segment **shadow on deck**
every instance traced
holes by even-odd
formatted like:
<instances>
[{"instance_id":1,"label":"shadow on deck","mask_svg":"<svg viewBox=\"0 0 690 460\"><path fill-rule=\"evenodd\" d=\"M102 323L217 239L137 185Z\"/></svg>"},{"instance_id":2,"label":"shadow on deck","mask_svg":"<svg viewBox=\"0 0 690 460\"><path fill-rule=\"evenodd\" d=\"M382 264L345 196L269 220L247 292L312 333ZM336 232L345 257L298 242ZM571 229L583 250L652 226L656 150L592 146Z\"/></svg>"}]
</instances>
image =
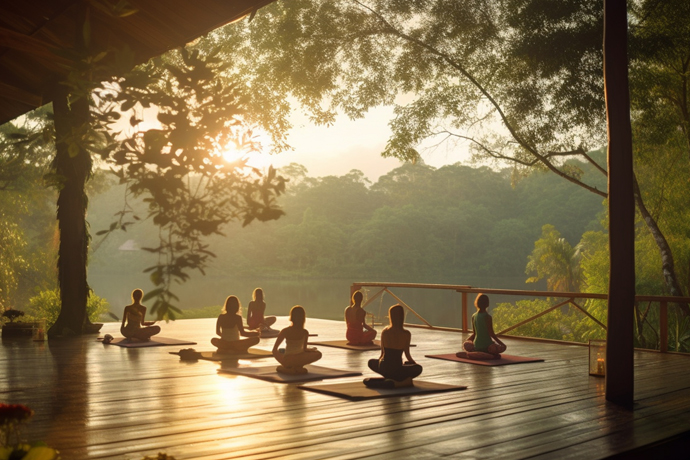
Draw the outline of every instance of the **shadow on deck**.
<instances>
[{"instance_id":1,"label":"shadow on deck","mask_svg":"<svg viewBox=\"0 0 690 460\"><path fill-rule=\"evenodd\" d=\"M0 350L0 401L30 405L36 414L22 433L30 441L42 440L61 451L63 459L137 458L163 451L179 459L279 458L283 459L352 458L492 458L509 459L530 458L593 459L617 456L621 458L687 458L690 427L690 356L635 351L635 411L628 411L604 402L604 379L589 376L587 347L506 339L509 354L544 358L546 362L494 367L486 367L424 358L425 354L450 353L459 350L464 335L453 332L413 329L413 356L424 368L421 380L468 386L465 391L354 402L298 389L296 384L276 384L243 377L217 373L220 364L206 361L187 363L168 353L182 347L130 349L102 345L92 337L42 343L3 340ZM193 340L198 351L209 350L215 319L196 319L163 324L162 336ZM359 370L371 377L365 362L378 354L321 347L324 357L317 364L328 367ZM321 340L342 339L344 326L341 322L307 319L307 328ZM101 332L119 335L119 324L108 323ZM263 339L258 348L271 349L274 339ZM281 317L276 327L287 326L287 318ZM344 381L362 380L354 376ZM262 365L275 363L269 358Z\"/></svg>"}]
</instances>

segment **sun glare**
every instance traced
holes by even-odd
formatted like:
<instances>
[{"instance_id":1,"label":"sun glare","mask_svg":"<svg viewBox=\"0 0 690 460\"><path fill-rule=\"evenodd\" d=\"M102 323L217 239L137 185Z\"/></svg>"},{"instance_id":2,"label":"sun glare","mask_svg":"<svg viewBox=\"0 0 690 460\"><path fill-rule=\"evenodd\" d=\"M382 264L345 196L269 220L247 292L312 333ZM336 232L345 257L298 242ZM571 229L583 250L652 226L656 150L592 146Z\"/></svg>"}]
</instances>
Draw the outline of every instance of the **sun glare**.
<instances>
[{"instance_id":1,"label":"sun glare","mask_svg":"<svg viewBox=\"0 0 690 460\"><path fill-rule=\"evenodd\" d=\"M227 148L222 154L224 160L229 163L232 163L241 159L247 155L245 153L234 148Z\"/></svg>"},{"instance_id":2,"label":"sun glare","mask_svg":"<svg viewBox=\"0 0 690 460\"><path fill-rule=\"evenodd\" d=\"M260 152L249 152L237 149L233 147L227 148L221 153L224 160L230 164L246 158L248 166L263 170L269 167L272 162L269 154Z\"/></svg>"}]
</instances>

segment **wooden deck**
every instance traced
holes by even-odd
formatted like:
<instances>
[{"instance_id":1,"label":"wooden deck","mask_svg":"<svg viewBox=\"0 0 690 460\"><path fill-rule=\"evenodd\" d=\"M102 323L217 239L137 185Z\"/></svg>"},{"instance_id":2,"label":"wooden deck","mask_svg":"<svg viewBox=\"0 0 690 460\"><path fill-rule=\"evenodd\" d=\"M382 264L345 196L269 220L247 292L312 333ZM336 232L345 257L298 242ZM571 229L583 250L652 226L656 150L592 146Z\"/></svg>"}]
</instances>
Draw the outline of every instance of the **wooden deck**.
<instances>
[{"instance_id":1,"label":"wooden deck","mask_svg":"<svg viewBox=\"0 0 690 460\"><path fill-rule=\"evenodd\" d=\"M42 343L2 340L0 362L4 371L0 379L0 401L27 404L36 411L32 422L22 432L29 441L42 440L59 449L63 459L139 458L163 451L180 459L278 458L283 459L317 459L394 458L435 459L440 457L498 459L542 458L593 459L615 456L645 458L664 451L664 458L688 458L677 449L686 445L690 424L690 356L635 352L635 411L626 411L605 402L603 379L587 376L587 347L506 339L510 354L545 358L546 362L495 367L485 367L424 358L424 354L453 352L459 349L463 336L459 333L413 329L414 357L425 369L420 379L468 386L465 391L354 402L298 389L296 385L275 384L244 377L217 373L220 364L206 361L187 363L168 353L182 347L127 349L95 342L95 337ZM196 350L212 350L209 341L215 319L200 319L163 324L163 336L197 341ZM321 347L324 356L318 365L361 370L367 377L366 361L378 354ZM341 322L308 319L307 328L321 340L340 339L344 328ZM118 324L106 324L102 332L117 335ZM263 339L259 347L269 349L274 339ZM271 364L273 360L256 360L252 365ZM279 318L278 326L286 325L286 318Z\"/></svg>"}]
</instances>

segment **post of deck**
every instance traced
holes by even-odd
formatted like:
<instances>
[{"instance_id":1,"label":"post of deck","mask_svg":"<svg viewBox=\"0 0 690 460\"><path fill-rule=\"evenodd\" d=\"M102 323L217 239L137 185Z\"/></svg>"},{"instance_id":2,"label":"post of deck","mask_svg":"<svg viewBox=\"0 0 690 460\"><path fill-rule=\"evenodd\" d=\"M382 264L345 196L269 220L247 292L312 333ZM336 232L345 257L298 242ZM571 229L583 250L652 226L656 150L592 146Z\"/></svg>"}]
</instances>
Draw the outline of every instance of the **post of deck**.
<instances>
[{"instance_id":1,"label":"post of deck","mask_svg":"<svg viewBox=\"0 0 690 460\"><path fill-rule=\"evenodd\" d=\"M604 0L604 80L607 116L608 138L608 185L610 268L606 362L606 400L632 408L634 383L633 356L633 336L634 326L632 310L635 298L634 229L634 211L632 145L628 75L627 40L627 13L625 0Z\"/></svg>"},{"instance_id":2,"label":"post of deck","mask_svg":"<svg viewBox=\"0 0 690 460\"><path fill-rule=\"evenodd\" d=\"M668 352L668 324L667 305L667 301L660 301L659 326L659 335L660 345L659 343L660 352L664 353Z\"/></svg>"}]
</instances>

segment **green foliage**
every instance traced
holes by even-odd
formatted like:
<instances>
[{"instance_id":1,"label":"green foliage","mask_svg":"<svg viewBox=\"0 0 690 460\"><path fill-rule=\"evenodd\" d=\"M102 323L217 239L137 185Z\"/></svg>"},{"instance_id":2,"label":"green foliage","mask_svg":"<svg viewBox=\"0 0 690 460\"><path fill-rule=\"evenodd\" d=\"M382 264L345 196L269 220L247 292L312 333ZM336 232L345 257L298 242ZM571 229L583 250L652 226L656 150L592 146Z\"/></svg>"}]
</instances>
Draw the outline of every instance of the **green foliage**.
<instances>
[{"instance_id":1,"label":"green foliage","mask_svg":"<svg viewBox=\"0 0 690 460\"><path fill-rule=\"evenodd\" d=\"M161 229L157 246L142 248L157 256L158 262L146 269L155 288L147 293L144 299L155 299L152 309L159 319L174 319L179 310L174 304L178 298L172 291L172 285L188 281L191 269L203 273L210 257L215 257L204 240L212 234L221 235L223 226L232 221L240 221L244 227L254 220L267 221L279 218L283 213L276 204L275 198L285 190L284 180L271 167L264 176L257 170L247 167L247 157L228 164L221 152L231 147L246 152L256 151L259 147L243 117L246 101L245 92L238 86L216 78L227 66L214 52L182 49L111 80L96 90L100 102L99 117L106 122L117 118L123 112L129 116L131 135L120 141L107 132L104 137L110 142L99 153L112 167L121 184L127 184L129 197L145 196L144 201L148 204L147 217ZM140 218L126 201L124 208L116 213L117 220L96 235L106 235L116 230L126 230ZM159 127L142 131L138 128L142 121L137 108L156 107Z\"/></svg>"},{"instance_id":2,"label":"green foliage","mask_svg":"<svg viewBox=\"0 0 690 460\"><path fill-rule=\"evenodd\" d=\"M569 305L565 305L554 310L509 332L509 334L513 335L580 342L586 342L591 339L603 339L606 335L606 331L577 309ZM563 299L518 300L515 304L507 303L500 303L491 311L494 321L494 329L497 333L505 329L540 313L562 301ZM604 309L603 318L599 309L579 304L602 323L606 325L606 315Z\"/></svg>"},{"instance_id":3,"label":"green foliage","mask_svg":"<svg viewBox=\"0 0 690 460\"><path fill-rule=\"evenodd\" d=\"M27 244L20 227L14 222L7 221L3 219L0 223L0 309L3 310L12 306L12 301L19 284L19 274L25 270L27 265L23 255Z\"/></svg>"},{"instance_id":4,"label":"green foliage","mask_svg":"<svg viewBox=\"0 0 690 460\"><path fill-rule=\"evenodd\" d=\"M184 319L207 318L214 318L218 316L221 312L223 306L216 305L198 308L190 309L185 309L178 315L177 319Z\"/></svg>"},{"instance_id":5,"label":"green foliage","mask_svg":"<svg viewBox=\"0 0 690 460\"><path fill-rule=\"evenodd\" d=\"M8 309L3 311L2 316L2 317L7 319L12 323L16 319L25 315L26 314L22 311L14 309Z\"/></svg>"},{"instance_id":6,"label":"green foliage","mask_svg":"<svg viewBox=\"0 0 690 460\"><path fill-rule=\"evenodd\" d=\"M278 203L287 214L279 220L261 225L244 227L238 222L227 226L223 235L213 235L208 240L209 247L218 257L209 263L213 276L236 277L298 277L376 279L458 283L468 276L485 278L508 277L524 279L525 264L543 225L550 222L578 237L596 222L602 200L549 174L538 174L527 178L512 188L509 171L495 171L488 168L473 168L457 164L436 169L420 164L406 164L393 170L369 186L357 170L339 177L310 178L304 169L293 165L292 170L301 171L299 183L291 183L287 193L280 197ZM127 251L117 249L131 239L139 247L150 247L159 237L152 223L148 221L109 236L93 255L90 270L101 274L137 271L152 264L158 255L139 250ZM93 199L94 209L89 215L94 228L103 228L124 190L120 185ZM568 195L574 196L568 203L569 211L551 215L524 211L542 205L549 209L557 208L560 198ZM147 204L140 198L131 198L133 213L144 214ZM594 173L583 165L586 174Z\"/></svg>"},{"instance_id":7,"label":"green foliage","mask_svg":"<svg viewBox=\"0 0 690 460\"><path fill-rule=\"evenodd\" d=\"M49 265L54 264L52 242L54 226L54 211L50 203L54 198L54 193L41 186L41 178L47 167L54 149L49 142L52 138L52 124L45 109L39 109L0 127L0 232L0 308L22 307L35 290L55 284L55 270Z\"/></svg>"},{"instance_id":8,"label":"green foliage","mask_svg":"<svg viewBox=\"0 0 690 460\"><path fill-rule=\"evenodd\" d=\"M53 325L57 319L60 312L61 304L59 290L43 291L29 300L29 305L28 314L33 318L37 320L45 320L47 329ZM104 314L108 313L110 306L106 300L90 292L87 302L87 313L88 317L91 322L98 322Z\"/></svg>"},{"instance_id":9,"label":"green foliage","mask_svg":"<svg viewBox=\"0 0 690 460\"><path fill-rule=\"evenodd\" d=\"M510 162L516 169L545 168L604 197L602 188L581 181L581 172L562 160L606 143L601 52L602 29L601 2L564 1L553 5L537 1L511 3L482 0L407 2L336 0L323 1L297 0L269 5L249 23L234 24L210 34L205 43L222 46L232 66L231 72L249 83L255 96L251 106L251 116L273 134L276 151L285 149L291 100L284 97L289 93L317 124L331 124L338 111L357 119L373 106L394 105L395 117L390 123L392 134L383 155L410 161L419 160L419 145L427 138L468 144L478 158Z\"/></svg>"},{"instance_id":10,"label":"green foliage","mask_svg":"<svg viewBox=\"0 0 690 460\"><path fill-rule=\"evenodd\" d=\"M528 258L526 273L533 273L537 275L529 278L526 282L536 282L542 279L547 279L547 289L552 291L571 292L579 292L581 276L579 264L579 252L568 243L552 225L547 224L542 227L542 235L534 244L534 249Z\"/></svg>"}]
</instances>

